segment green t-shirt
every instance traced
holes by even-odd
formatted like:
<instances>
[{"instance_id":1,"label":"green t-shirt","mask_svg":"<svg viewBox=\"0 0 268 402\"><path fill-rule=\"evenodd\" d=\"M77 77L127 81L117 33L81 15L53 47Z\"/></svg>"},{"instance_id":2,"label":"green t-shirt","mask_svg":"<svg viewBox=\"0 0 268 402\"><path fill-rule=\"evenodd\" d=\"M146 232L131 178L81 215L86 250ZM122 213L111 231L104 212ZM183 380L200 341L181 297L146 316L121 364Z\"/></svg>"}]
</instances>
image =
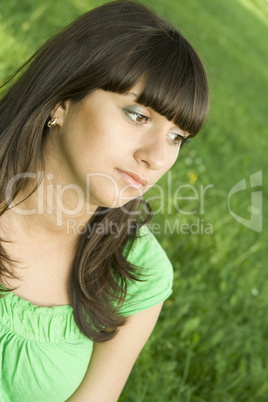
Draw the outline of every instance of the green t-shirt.
<instances>
[{"instance_id":1,"label":"green t-shirt","mask_svg":"<svg viewBox=\"0 0 268 402\"><path fill-rule=\"evenodd\" d=\"M64 402L73 394L80 384L86 372L91 356L93 345L93 341L84 336L76 325L73 315L73 310L71 306L38 307L10 292L7 296L0 298L0 401L9 402L27 402L31 401L46 402ZM153 235L147 228L143 227L140 231L140 237L135 240L126 258L135 265L141 267L141 272L146 275L146 280L142 282L129 283L126 301L120 309L120 314L127 316L154 306L163 301L172 293L173 272L172 267L165 253Z\"/></svg>"},{"instance_id":2,"label":"green t-shirt","mask_svg":"<svg viewBox=\"0 0 268 402\"><path fill-rule=\"evenodd\" d=\"M141 273L144 274L143 281L129 282L127 296L126 300L120 311L122 315L126 316L134 314L138 312L154 306L168 298L172 292L173 274L173 268L165 252L147 226L143 226L140 230L140 236L135 241L127 257L128 261L142 268Z\"/></svg>"}]
</instances>

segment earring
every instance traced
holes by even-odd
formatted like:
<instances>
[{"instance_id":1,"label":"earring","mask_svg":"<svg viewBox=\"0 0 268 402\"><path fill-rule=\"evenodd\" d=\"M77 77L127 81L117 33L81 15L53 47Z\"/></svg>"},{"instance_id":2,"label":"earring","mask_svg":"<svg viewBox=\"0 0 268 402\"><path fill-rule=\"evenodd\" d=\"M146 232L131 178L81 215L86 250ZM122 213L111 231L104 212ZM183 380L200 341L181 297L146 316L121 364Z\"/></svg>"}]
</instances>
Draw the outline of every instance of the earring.
<instances>
[{"instance_id":1,"label":"earring","mask_svg":"<svg viewBox=\"0 0 268 402\"><path fill-rule=\"evenodd\" d=\"M57 117L54 117L54 118L48 121L47 126L50 128L56 126L57 122L56 124Z\"/></svg>"}]
</instances>

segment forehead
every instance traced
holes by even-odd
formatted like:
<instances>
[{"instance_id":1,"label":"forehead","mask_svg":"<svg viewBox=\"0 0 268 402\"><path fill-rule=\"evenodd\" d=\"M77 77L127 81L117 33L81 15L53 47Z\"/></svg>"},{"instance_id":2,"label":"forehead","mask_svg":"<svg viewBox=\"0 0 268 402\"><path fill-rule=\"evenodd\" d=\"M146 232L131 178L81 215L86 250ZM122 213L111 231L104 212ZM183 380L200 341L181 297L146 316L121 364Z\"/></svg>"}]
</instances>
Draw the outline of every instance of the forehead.
<instances>
[{"instance_id":1,"label":"forehead","mask_svg":"<svg viewBox=\"0 0 268 402\"><path fill-rule=\"evenodd\" d=\"M146 85L146 83L144 79L142 79L136 83L130 90L125 93L130 94L131 94L135 96L139 96L144 90Z\"/></svg>"}]
</instances>

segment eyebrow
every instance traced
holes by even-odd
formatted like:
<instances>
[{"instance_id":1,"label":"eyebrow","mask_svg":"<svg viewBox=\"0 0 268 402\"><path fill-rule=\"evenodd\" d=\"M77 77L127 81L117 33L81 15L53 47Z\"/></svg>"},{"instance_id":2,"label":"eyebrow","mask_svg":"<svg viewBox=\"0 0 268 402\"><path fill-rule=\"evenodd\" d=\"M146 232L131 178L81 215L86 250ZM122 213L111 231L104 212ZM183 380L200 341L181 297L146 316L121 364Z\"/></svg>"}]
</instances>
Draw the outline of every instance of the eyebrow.
<instances>
[{"instance_id":1,"label":"eyebrow","mask_svg":"<svg viewBox=\"0 0 268 402\"><path fill-rule=\"evenodd\" d=\"M126 94L127 96L131 95L137 98L140 96L132 92L127 92Z\"/></svg>"}]
</instances>

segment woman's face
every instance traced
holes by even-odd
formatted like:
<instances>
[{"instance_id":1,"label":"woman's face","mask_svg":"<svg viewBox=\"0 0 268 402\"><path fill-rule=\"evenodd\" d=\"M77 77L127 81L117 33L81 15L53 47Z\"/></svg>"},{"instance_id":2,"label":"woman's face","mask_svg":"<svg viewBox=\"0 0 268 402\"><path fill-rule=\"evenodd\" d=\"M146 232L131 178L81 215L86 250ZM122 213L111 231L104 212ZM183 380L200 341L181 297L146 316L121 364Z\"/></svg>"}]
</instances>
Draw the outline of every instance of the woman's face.
<instances>
[{"instance_id":1,"label":"woman's face","mask_svg":"<svg viewBox=\"0 0 268 402\"><path fill-rule=\"evenodd\" d=\"M87 196L87 201L94 206L118 207L143 194L161 178L171 167L177 159L182 139L188 135L164 117L147 107L137 104L136 100L142 89L142 84L138 83L128 94L121 94L99 90L95 91L78 104L67 102L59 107L54 114L57 118L57 130L53 129L48 136L51 142L50 155L54 157L58 164L61 176L65 184L78 185Z\"/></svg>"}]
</instances>

